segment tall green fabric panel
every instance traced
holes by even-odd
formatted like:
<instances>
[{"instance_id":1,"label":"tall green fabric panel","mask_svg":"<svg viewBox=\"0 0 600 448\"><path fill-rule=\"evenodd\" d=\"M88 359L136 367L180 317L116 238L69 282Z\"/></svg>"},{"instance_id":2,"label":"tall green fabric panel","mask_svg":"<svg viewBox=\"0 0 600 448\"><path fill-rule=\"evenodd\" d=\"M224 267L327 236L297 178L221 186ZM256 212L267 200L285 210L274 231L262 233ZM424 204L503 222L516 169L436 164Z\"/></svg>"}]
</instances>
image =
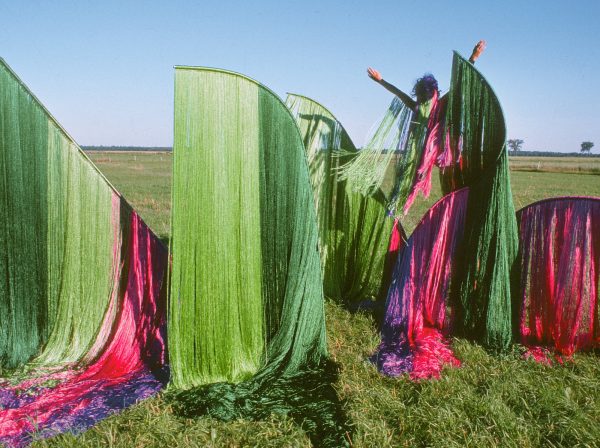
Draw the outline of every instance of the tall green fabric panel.
<instances>
[{"instance_id":1,"label":"tall green fabric panel","mask_svg":"<svg viewBox=\"0 0 600 448\"><path fill-rule=\"evenodd\" d=\"M0 190L1 219L0 224L0 276L0 363L3 368L13 369L34 358L37 365L77 362L85 355L94 356L89 351L94 344L103 321L112 319L118 310L108 307L118 287L115 281L119 267L114 255L118 255L120 198L71 138L4 62L0 60Z\"/></svg>"},{"instance_id":2,"label":"tall green fabric panel","mask_svg":"<svg viewBox=\"0 0 600 448\"><path fill-rule=\"evenodd\" d=\"M318 248L318 232L308 168L302 140L293 117L278 97L261 85L241 75L221 70L179 66L175 76L175 125L171 253L173 266L170 282L169 327L169 349L171 365L171 397L176 412L187 416L208 415L224 420L266 418L272 413L288 414L305 427L315 442L337 446L345 444L341 406L332 385L337 374L327 355L321 269Z\"/></svg>"}]
</instances>

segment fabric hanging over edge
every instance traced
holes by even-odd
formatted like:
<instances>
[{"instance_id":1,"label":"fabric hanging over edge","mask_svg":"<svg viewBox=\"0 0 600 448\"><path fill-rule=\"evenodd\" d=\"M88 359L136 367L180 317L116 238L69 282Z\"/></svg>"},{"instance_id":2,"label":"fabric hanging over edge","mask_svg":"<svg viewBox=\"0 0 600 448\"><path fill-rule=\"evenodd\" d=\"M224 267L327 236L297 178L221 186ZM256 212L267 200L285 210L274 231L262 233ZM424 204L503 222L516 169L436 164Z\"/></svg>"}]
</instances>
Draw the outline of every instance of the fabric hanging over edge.
<instances>
[{"instance_id":1,"label":"fabric hanging over edge","mask_svg":"<svg viewBox=\"0 0 600 448\"><path fill-rule=\"evenodd\" d=\"M413 379L439 377L442 368L446 363L455 366L460 365L444 338L450 335L453 328L452 308L449 298L457 250L462 241L469 192L467 187L445 196L430 208L421 220L400 252L393 273L386 304L382 333L382 340L371 360L383 374L395 377L408 372Z\"/></svg>"}]
</instances>

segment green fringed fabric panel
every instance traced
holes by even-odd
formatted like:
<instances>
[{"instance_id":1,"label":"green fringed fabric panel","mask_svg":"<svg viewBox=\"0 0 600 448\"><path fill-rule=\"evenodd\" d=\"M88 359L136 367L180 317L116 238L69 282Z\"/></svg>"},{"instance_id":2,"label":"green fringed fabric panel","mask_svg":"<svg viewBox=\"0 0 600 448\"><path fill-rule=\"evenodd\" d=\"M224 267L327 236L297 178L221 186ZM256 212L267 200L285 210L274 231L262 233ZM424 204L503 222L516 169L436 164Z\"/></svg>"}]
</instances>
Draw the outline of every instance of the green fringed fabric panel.
<instances>
[{"instance_id":1,"label":"green fringed fabric panel","mask_svg":"<svg viewBox=\"0 0 600 448\"><path fill-rule=\"evenodd\" d=\"M327 357L321 269L317 247L318 233L308 169L301 138L292 116L281 101L265 87L240 75L219 70L181 67L175 70L175 124L171 255L173 264L169 310L169 348L171 364L171 397L176 412L187 416L207 414L224 420L265 418L273 412L290 415L305 427L315 442L331 446L345 445L341 407L331 383L337 376Z\"/></svg>"},{"instance_id":2,"label":"green fringed fabric panel","mask_svg":"<svg viewBox=\"0 0 600 448\"><path fill-rule=\"evenodd\" d=\"M262 259L259 184L259 100L256 86L238 80L234 76L211 77L211 72L177 69L175 100L176 106L172 206L172 247L173 266L171 290L169 341L172 384L178 387L189 387L220 381L241 381L256 373L265 350L265 325L263 313ZM240 101L220 102L224 91L229 89ZM226 126L230 120L238 126ZM242 115L246 120L235 120Z\"/></svg>"},{"instance_id":3,"label":"green fringed fabric panel","mask_svg":"<svg viewBox=\"0 0 600 448\"><path fill-rule=\"evenodd\" d=\"M46 364L80 361L84 355L93 356L90 350L104 318L113 320L115 314L107 315L110 299L117 286L115 280L119 266L113 258L121 252L114 246L119 244L120 239L116 229L120 228L118 220L119 213L118 202L113 204L113 192L89 161L81 156L79 148L58 129L51 120L49 124L48 166L49 178L47 207L49 215L48 240L48 287L47 296L52 307L49 313L51 332L43 351L35 362Z\"/></svg>"},{"instance_id":4,"label":"green fringed fabric panel","mask_svg":"<svg viewBox=\"0 0 600 448\"><path fill-rule=\"evenodd\" d=\"M443 185L453 190L466 185L470 187L463 245L457 274L460 286L456 292L458 296L457 325L468 336L496 348L505 348L512 342L512 312L510 279L518 248L517 226L510 184L508 157L505 144L506 134L503 112L496 96L489 84L470 62L455 53L447 110L446 127L449 137L448 141L460 151L453 156L456 165L445 170Z\"/></svg>"},{"instance_id":5,"label":"green fringed fabric panel","mask_svg":"<svg viewBox=\"0 0 600 448\"><path fill-rule=\"evenodd\" d=\"M78 361L92 346L105 316L114 288L115 270L119 267L112 263L118 237L112 226L115 208L112 188L72 140L4 62L0 60L0 102L1 118L0 141L0 168L2 175L0 186L0 244L3 249L0 259L0 367L13 369L28 361L43 350L35 362L43 365Z\"/></svg>"},{"instance_id":6,"label":"green fringed fabric panel","mask_svg":"<svg viewBox=\"0 0 600 448\"><path fill-rule=\"evenodd\" d=\"M348 134L338 120L323 106L310 98L289 93L286 102L299 127L307 154L319 228L319 243L323 270L325 295L339 301L350 303L377 296L393 222L386 212L384 195L379 189L370 197L352 191L345 180L340 179L340 167L353 159L358 153Z\"/></svg>"}]
</instances>

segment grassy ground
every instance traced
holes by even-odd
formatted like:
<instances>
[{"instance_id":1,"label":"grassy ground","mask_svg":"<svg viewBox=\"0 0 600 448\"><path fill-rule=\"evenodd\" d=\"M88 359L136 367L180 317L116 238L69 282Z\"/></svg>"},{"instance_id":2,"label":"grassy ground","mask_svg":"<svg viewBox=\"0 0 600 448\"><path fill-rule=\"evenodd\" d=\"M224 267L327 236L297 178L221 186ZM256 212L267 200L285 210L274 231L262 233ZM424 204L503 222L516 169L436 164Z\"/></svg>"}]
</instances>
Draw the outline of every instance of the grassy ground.
<instances>
[{"instance_id":1,"label":"grassy ground","mask_svg":"<svg viewBox=\"0 0 600 448\"><path fill-rule=\"evenodd\" d=\"M600 446L600 358L592 354L575 356L573 363L557 367L549 367L521 360L519 348L500 357L490 355L480 347L462 339L454 340L454 349L463 363L463 368L446 370L441 380L414 383L404 378L392 379L383 377L365 360L377 345L379 339L372 319L364 314L351 314L335 304L326 303L330 353L342 367L337 389L343 398L354 429L353 445L362 447L423 446L456 447L513 446L517 447L558 446ZM209 418L190 420L176 418L158 395L110 418L79 436L64 435L34 444L38 447L158 447L169 446L190 447L285 446L294 447L309 446L308 438L288 418L276 417L264 422L238 422L225 424ZM171 157L165 154L97 154L91 155L100 168L161 237L168 237ZM547 197L559 195L600 195L600 175L574 173L570 164L566 173L557 172L554 164L548 171L532 170L523 171L520 159L511 176L516 208ZM404 223L409 234L421 216L440 194L435 188L430 199L418 201Z\"/></svg>"}]
</instances>

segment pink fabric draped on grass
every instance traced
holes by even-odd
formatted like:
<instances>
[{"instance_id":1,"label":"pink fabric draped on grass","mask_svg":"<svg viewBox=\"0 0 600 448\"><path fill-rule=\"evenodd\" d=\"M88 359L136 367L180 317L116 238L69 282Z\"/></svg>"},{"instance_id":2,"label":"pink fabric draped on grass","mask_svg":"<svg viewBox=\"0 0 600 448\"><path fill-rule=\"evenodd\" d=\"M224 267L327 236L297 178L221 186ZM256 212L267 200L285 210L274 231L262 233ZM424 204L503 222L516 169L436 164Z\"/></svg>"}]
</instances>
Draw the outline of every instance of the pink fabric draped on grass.
<instances>
[{"instance_id":1,"label":"pink fabric draped on grass","mask_svg":"<svg viewBox=\"0 0 600 448\"><path fill-rule=\"evenodd\" d=\"M410 175L412 184L404 207L405 213L420 190L426 196L430 190L433 165L442 168L442 189L446 194L463 186L471 188L468 198L459 206L453 202L452 194L444 197L424 218L399 255L387 296L386 312L382 329L382 342L373 359L383 373L394 376L407 371L415 378L439 375L439 367L445 362L455 363L441 336L450 328L448 311L454 306L455 330L463 335L498 350L507 349L520 332L523 344L534 346L529 353L535 358L544 359L542 346L550 347L560 354L569 355L576 350L598 347L598 258L600 234L597 198L557 198L532 205L519 213L521 224L519 237L511 191L504 119L498 99L487 82L470 63L455 53L452 81L446 104L434 96L423 146L419 150L416 172L409 163L400 175ZM450 282L453 282L452 305L447 301ZM520 243L522 259L516 259Z\"/></svg>"},{"instance_id":2,"label":"pink fabric draped on grass","mask_svg":"<svg viewBox=\"0 0 600 448\"><path fill-rule=\"evenodd\" d=\"M161 291L167 265L167 250L134 211L125 211L129 216L130 226L122 231L123 260L120 264L121 293L116 296L113 306L117 307L117 320L104 322L97 339L96 348L103 347L89 364L39 376L34 380L15 385L0 385L0 442L12 446L23 446L29 443L33 437L48 437L65 431L78 432L88 428L103 418L155 393L161 388L167 376L164 368L166 359L165 342L165 298ZM51 380L58 385L45 386Z\"/></svg>"},{"instance_id":3,"label":"pink fabric draped on grass","mask_svg":"<svg viewBox=\"0 0 600 448\"><path fill-rule=\"evenodd\" d=\"M519 286L521 342L529 348L527 355L543 362L549 362L549 352L554 351L560 355L571 356L575 351L592 349L600 347L600 309L597 301L600 291L600 198L567 197L547 199L528 206L518 212L520 232L521 265Z\"/></svg>"},{"instance_id":4,"label":"pink fabric draped on grass","mask_svg":"<svg viewBox=\"0 0 600 448\"><path fill-rule=\"evenodd\" d=\"M438 377L444 364L460 365L442 336L449 334L450 320L448 298L454 256L462 237L468 194L468 189L465 188L444 196L425 215L399 253L388 293L382 330L382 342L371 359L383 373L392 376L409 373L413 379L432 377Z\"/></svg>"},{"instance_id":5,"label":"pink fabric draped on grass","mask_svg":"<svg viewBox=\"0 0 600 448\"><path fill-rule=\"evenodd\" d=\"M570 356L576 351L600 348L600 307L598 303L600 292L600 198L581 198L565 197L544 200L528 206L518 212L520 235L520 273L514 284L518 289L519 330L521 341L527 348L526 357L545 363L551 363L553 359L562 362L562 356ZM454 269L456 249L461 243L469 189L465 188L445 196L428 211L398 255L389 290L382 332L382 342L372 359L383 373L392 376L408 373L412 379L438 377L444 365L460 366L444 337L450 334L452 327L451 305L447 299Z\"/></svg>"}]
</instances>

